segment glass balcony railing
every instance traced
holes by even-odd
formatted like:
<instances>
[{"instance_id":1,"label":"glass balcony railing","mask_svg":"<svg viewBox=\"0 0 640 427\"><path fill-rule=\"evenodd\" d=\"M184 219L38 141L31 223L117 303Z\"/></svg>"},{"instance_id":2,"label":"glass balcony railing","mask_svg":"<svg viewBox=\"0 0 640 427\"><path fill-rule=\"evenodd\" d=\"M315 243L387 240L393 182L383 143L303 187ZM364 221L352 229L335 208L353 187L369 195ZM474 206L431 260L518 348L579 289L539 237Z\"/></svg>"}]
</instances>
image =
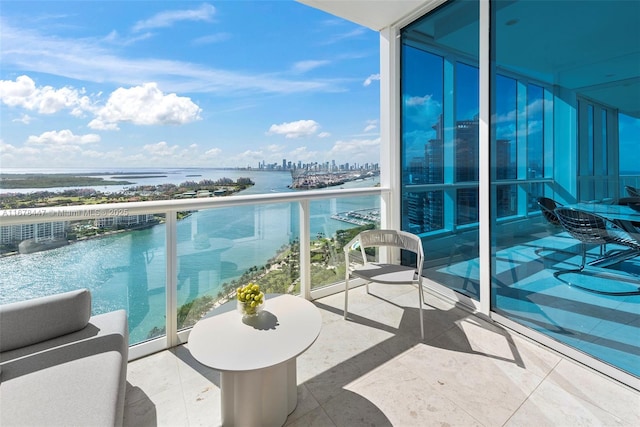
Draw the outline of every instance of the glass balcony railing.
<instances>
[{"instance_id":1,"label":"glass balcony railing","mask_svg":"<svg viewBox=\"0 0 640 427\"><path fill-rule=\"evenodd\" d=\"M359 196L361 197L340 198L312 201L310 205L311 214L310 219L311 231L310 262L311 288L314 289L344 281L345 267L343 247L362 229L379 228L380 222L380 197L370 196Z\"/></svg>"},{"instance_id":2,"label":"glass balcony railing","mask_svg":"<svg viewBox=\"0 0 640 427\"><path fill-rule=\"evenodd\" d=\"M187 330L211 308L233 297L236 287L251 282L259 283L267 292L292 293L312 297L311 293L342 282L344 278L344 256L342 248L360 229L380 227L380 201L386 192L379 188L362 188L166 201L74 206L0 211L3 255L0 259L0 304L86 287L92 291L94 315L121 308L128 313L133 358L185 341Z\"/></svg>"}]
</instances>

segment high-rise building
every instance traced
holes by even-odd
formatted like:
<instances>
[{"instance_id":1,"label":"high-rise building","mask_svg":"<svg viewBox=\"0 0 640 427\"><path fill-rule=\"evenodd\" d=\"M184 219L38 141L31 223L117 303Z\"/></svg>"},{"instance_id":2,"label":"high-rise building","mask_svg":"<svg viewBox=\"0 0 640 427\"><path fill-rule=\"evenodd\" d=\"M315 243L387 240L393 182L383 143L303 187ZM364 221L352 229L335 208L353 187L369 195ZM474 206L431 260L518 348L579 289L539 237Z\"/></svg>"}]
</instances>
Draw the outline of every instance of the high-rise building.
<instances>
[{"instance_id":1,"label":"high-rise building","mask_svg":"<svg viewBox=\"0 0 640 427\"><path fill-rule=\"evenodd\" d=\"M69 221L59 221L55 222L50 222L4 226L0 226L0 244L9 244L19 242L24 240L33 239L37 241L55 238L62 238L66 236L66 230L69 224Z\"/></svg>"},{"instance_id":2,"label":"high-rise building","mask_svg":"<svg viewBox=\"0 0 640 427\"><path fill-rule=\"evenodd\" d=\"M440 115L438 122L432 127L435 131L435 138L429 140L425 145L425 152L426 172L425 183L444 183L444 139L443 130L444 128L442 115Z\"/></svg>"},{"instance_id":3,"label":"high-rise building","mask_svg":"<svg viewBox=\"0 0 640 427\"><path fill-rule=\"evenodd\" d=\"M479 176L479 159L478 155L479 137L479 123L477 115L473 120L464 120L456 122L455 133L455 178L456 182L478 182Z\"/></svg>"}]
</instances>

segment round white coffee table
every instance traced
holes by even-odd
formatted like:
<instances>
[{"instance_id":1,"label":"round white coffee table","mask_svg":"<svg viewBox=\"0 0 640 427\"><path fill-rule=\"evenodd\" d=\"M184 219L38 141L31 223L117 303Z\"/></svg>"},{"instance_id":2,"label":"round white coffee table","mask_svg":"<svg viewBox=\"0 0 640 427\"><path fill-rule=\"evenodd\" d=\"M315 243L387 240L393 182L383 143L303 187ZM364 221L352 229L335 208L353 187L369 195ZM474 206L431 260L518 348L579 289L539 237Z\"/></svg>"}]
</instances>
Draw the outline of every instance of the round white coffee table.
<instances>
[{"instance_id":1,"label":"round white coffee table","mask_svg":"<svg viewBox=\"0 0 640 427\"><path fill-rule=\"evenodd\" d=\"M321 327L321 316L317 307L303 298L287 294L281 295L274 294L267 297L264 309L258 316L246 319L236 310L236 301L231 301L212 311L195 324L189 336L188 347L194 358L203 364L221 372L221 403L222 425L251 426L282 426L297 404L296 357L308 349L318 337Z\"/></svg>"}]
</instances>

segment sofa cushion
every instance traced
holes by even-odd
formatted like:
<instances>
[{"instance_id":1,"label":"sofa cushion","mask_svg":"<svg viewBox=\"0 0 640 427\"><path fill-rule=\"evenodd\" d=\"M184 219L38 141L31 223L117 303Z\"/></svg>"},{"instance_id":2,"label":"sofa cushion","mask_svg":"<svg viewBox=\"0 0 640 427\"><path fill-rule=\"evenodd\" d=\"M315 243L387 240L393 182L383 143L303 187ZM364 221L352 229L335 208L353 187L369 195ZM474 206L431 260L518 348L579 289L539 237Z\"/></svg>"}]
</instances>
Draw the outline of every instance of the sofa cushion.
<instances>
[{"instance_id":1,"label":"sofa cushion","mask_svg":"<svg viewBox=\"0 0 640 427\"><path fill-rule=\"evenodd\" d=\"M80 330L87 326L91 313L91 293L86 289L80 289L64 293L32 299L0 306L0 352L3 352L41 342Z\"/></svg>"},{"instance_id":2,"label":"sofa cushion","mask_svg":"<svg viewBox=\"0 0 640 427\"><path fill-rule=\"evenodd\" d=\"M0 388L0 426L120 426L123 421L128 351L128 329L126 311L120 310L91 317L88 325L81 330L43 342L1 353L2 369L2 384Z\"/></svg>"},{"instance_id":3,"label":"sofa cushion","mask_svg":"<svg viewBox=\"0 0 640 427\"><path fill-rule=\"evenodd\" d=\"M124 395L121 379L123 371L122 354L117 350L94 353L92 348L95 343L91 340L80 342L10 362L4 367L5 378L0 389L0 423L3 427L16 426L113 426L122 424L123 407L120 402ZM101 344L109 346L105 341L114 341L110 346L117 346L115 336L101 337L105 342Z\"/></svg>"}]
</instances>

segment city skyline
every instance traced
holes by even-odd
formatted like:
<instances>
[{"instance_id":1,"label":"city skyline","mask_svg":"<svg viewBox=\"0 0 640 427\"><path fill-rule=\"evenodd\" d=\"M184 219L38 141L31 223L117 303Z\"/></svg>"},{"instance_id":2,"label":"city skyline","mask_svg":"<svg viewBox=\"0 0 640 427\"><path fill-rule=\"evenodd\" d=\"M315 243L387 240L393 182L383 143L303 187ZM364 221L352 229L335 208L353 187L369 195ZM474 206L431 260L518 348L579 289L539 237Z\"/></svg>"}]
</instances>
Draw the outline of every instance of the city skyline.
<instances>
[{"instance_id":1,"label":"city skyline","mask_svg":"<svg viewBox=\"0 0 640 427\"><path fill-rule=\"evenodd\" d=\"M0 109L2 125L0 163L4 168L256 167L260 162L277 163L286 157L304 162L379 163L379 78L378 33L293 1L191 2L111 2L3 1L0 34Z\"/></svg>"}]
</instances>

